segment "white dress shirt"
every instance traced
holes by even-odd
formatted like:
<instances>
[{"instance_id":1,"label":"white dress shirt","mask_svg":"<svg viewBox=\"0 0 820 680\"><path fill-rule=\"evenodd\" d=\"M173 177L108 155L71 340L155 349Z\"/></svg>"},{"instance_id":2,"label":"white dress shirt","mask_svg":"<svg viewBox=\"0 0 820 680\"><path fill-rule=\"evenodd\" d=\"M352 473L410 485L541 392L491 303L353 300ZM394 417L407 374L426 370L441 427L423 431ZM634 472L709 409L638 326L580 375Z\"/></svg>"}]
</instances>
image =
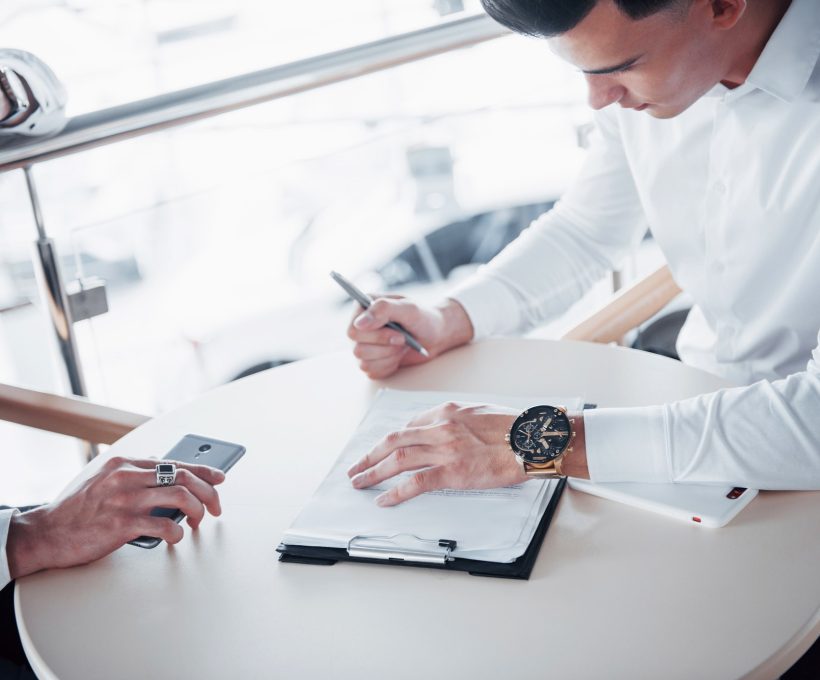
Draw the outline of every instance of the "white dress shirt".
<instances>
[{"instance_id":1,"label":"white dress shirt","mask_svg":"<svg viewBox=\"0 0 820 680\"><path fill-rule=\"evenodd\" d=\"M593 481L710 482L773 489L820 489L820 186L820 3L815 0L794 0L744 84L730 91L721 84L680 116L665 121L612 105L597 115L599 134L578 179L552 211L540 217L509 247L452 294L468 312L477 338L520 331L561 314L627 253L649 224L678 284L696 301L677 342L681 360L744 386L683 401L645 408L601 409L585 414L589 469Z\"/></svg>"}]
</instances>

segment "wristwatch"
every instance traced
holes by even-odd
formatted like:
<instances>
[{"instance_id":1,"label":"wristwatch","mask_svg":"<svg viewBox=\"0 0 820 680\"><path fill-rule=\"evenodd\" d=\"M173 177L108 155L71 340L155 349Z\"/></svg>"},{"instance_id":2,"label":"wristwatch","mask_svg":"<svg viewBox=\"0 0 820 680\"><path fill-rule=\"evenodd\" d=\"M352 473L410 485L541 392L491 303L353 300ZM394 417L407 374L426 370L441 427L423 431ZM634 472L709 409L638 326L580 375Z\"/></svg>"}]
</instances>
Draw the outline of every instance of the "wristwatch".
<instances>
[{"instance_id":1,"label":"wristwatch","mask_svg":"<svg viewBox=\"0 0 820 680\"><path fill-rule=\"evenodd\" d=\"M565 457L572 452L576 432L574 428L576 418L569 416L564 407L545 405L538 405L525 410L513 423L509 433L505 437L526 474L531 477L551 479L565 477L561 465Z\"/></svg>"},{"instance_id":2,"label":"wristwatch","mask_svg":"<svg viewBox=\"0 0 820 680\"><path fill-rule=\"evenodd\" d=\"M4 66L0 66L0 93L8 99L10 106L10 114L0 121L0 126L7 127L12 127L17 125L24 120L30 113L31 102L25 87L19 76L12 70Z\"/></svg>"}]
</instances>

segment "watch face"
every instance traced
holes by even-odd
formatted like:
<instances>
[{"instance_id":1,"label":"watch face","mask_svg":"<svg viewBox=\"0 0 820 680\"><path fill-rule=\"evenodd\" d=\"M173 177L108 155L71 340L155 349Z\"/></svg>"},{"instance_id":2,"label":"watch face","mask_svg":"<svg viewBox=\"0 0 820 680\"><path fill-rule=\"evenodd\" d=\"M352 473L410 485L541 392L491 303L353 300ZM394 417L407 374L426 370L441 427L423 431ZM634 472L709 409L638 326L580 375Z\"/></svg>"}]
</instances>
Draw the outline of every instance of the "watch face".
<instances>
[{"instance_id":1,"label":"watch face","mask_svg":"<svg viewBox=\"0 0 820 680\"><path fill-rule=\"evenodd\" d=\"M527 463L536 464L543 464L555 459L567 448L571 435L571 430L569 418L564 411L556 407L544 405L532 407L521 414L513 424L510 433L510 442L512 447Z\"/></svg>"}]
</instances>

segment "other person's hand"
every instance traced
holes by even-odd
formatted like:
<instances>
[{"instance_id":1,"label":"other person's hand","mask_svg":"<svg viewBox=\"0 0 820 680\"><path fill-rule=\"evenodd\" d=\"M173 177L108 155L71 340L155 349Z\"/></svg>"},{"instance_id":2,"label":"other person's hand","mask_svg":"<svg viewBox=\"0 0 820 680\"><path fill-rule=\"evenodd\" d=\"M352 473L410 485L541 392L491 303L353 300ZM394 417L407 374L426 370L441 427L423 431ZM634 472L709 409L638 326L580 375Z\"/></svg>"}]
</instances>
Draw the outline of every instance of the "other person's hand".
<instances>
[{"instance_id":1,"label":"other person's hand","mask_svg":"<svg viewBox=\"0 0 820 680\"><path fill-rule=\"evenodd\" d=\"M362 370L372 379L386 378L396 372L400 367L424 363L450 349L470 341L473 335L472 325L465 311L457 302L450 300L435 307L422 307L405 298L398 296L377 296L368 311L358 307L346 334L355 342L353 351ZM397 322L413 335L429 353L430 357L426 358L408 346L402 333L383 327L390 321Z\"/></svg>"},{"instance_id":2,"label":"other person's hand","mask_svg":"<svg viewBox=\"0 0 820 680\"><path fill-rule=\"evenodd\" d=\"M355 488L368 488L405 471L419 471L376 498L377 503L382 506L393 506L428 491L445 488L458 489L481 489L501 487L526 481L527 477L524 473L505 437L519 413L506 407L468 404L448 403L421 414L410 422L405 429L388 434L366 455L347 471Z\"/></svg>"},{"instance_id":3,"label":"other person's hand","mask_svg":"<svg viewBox=\"0 0 820 680\"><path fill-rule=\"evenodd\" d=\"M183 528L171 519L151 516L150 511L156 507L178 508L184 512L191 528L196 529L203 519L206 511L215 516L221 515L219 496L214 487L225 480L224 472L208 466L178 463L175 484L171 486L156 486L156 459L132 459L113 457L104 463L99 471L84 482L66 498L13 517L9 529L7 552L11 577L16 578L47 568L68 567L87 563L106 555L133 539L143 535L160 537L170 544L178 543L184 535Z\"/></svg>"}]
</instances>

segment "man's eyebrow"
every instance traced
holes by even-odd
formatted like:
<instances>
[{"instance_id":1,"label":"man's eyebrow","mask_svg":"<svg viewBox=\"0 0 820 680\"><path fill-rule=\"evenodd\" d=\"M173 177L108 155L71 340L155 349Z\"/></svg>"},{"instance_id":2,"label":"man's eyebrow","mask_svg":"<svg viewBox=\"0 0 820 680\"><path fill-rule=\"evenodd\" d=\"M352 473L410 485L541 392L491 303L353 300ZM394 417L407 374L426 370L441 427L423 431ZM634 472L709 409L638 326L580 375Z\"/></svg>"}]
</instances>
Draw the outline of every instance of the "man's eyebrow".
<instances>
[{"instance_id":1,"label":"man's eyebrow","mask_svg":"<svg viewBox=\"0 0 820 680\"><path fill-rule=\"evenodd\" d=\"M620 64L613 66L599 69L585 70L581 69L584 74L593 75L601 75L614 73L625 70L636 63L643 55L639 55Z\"/></svg>"}]
</instances>

